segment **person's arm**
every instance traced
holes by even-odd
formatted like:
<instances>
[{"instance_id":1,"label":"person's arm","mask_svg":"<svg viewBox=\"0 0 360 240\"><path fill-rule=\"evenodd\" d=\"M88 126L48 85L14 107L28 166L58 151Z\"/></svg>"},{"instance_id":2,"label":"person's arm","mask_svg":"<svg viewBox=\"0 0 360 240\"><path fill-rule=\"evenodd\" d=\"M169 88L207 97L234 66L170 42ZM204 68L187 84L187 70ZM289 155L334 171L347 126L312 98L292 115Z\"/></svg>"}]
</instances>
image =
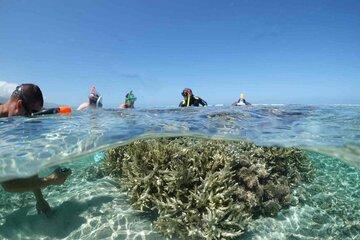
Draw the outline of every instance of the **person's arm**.
<instances>
[{"instance_id":1,"label":"person's arm","mask_svg":"<svg viewBox=\"0 0 360 240\"><path fill-rule=\"evenodd\" d=\"M207 106L207 102L205 101L201 98L199 98L199 103L203 106Z\"/></svg>"},{"instance_id":2,"label":"person's arm","mask_svg":"<svg viewBox=\"0 0 360 240\"><path fill-rule=\"evenodd\" d=\"M71 173L71 171L62 172L56 171L55 172L48 176L43 178L39 178L38 176L28 177L30 178L17 179L11 180L1 183L5 191L12 192L22 192L33 191L44 188L51 185L60 185L64 183L67 178Z\"/></svg>"},{"instance_id":3,"label":"person's arm","mask_svg":"<svg viewBox=\"0 0 360 240\"><path fill-rule=\"evenodd\" d=\"M185 107L186 106L185 103L186 105L185 101L186 100L182 100L179 105L179 107Z\"/></svg>"},{"instance_id":4,"label":"person's arm","mask_svg":"<svg viewBox=\"0 0 360 240\"><path fill-rule=\"evenodd\" d=\"M85 109L90 105L88 104L90 103L86 102L82 104L78 107L78 109L76 110L80 111Z\"/></svg>"}]
</instances>

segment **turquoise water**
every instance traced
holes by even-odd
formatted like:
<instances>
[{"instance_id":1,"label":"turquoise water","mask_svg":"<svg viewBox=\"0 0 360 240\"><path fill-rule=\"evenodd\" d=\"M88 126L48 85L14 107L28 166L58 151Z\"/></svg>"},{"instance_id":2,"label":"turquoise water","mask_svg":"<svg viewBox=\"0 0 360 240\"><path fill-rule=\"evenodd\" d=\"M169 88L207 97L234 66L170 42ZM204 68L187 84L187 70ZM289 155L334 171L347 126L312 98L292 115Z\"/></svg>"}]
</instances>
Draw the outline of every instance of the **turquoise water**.
<instances>
[{"instance_id":1,"label":"turquoise water","mask_svg":"<svg viewBox=\"0 0 360 240\"><path fill-rule=\"evenodd\" d=\"M14 194L0 191L0 238L17 239L100 239L113 237L117 239L124 239L129 238L134 239L158 239L160 236L153 231L149 220L139 212L132 209L128 200L125 192L119 191L117 183L111 179L102 177L97 175L96 167L97 165L93 156L89 156L79 159L76 162L64 165L73 169L73 174L64 185L48 188L43 191L45 197L53 208L54 212L50 218L36 214L34 198L31 193Z\"/></svg>"},{"instance_id":2,"label":"turquoise water","mask_svg":"<svg viewBox=\"0 0 360 240\"><path fill-rule=\"evenodd\" d=\"M309 184L304 184L297 188L294 193L293 200L296 205L281 211L276 218L263 218L256 221L252 226L248 234L253 239L312 239L316 238L321 239L360 239L360 169L351 167L334 158L315 153L308 153L316 169L315 179Z\"/></svg>"},{"instance_id":3,"label":"turquoise water","mask_svg":"<svg viewBox=\"0 0 360 240\"><path fill-rule=\"evenodd\" d=\"M0 238L17 239L98 239L108 238L117 239L164 239L152 230L150 218L131 208L125 193L117 189L117 183L110 179L101 175L95 168L100 163L96 163L94 156L87 156L73 163L65 165L75 170L70 178L63 186L55 187L50 187L44 191L44 195L54 209L54 215L49 219L36 213L33 197L30 193L13 194L0 191ZM283 210L274 218L262 218L255 221L251 226L249 232L245 234L244 239L358 239L360 235L360 170L345 164L337 159L329 157L316 153L308 153L316 168L316 177L312 183L300 186L294 193L294 206Z\"/></svg>"},{"instance_id":4,"label":"turquoise water","mask_svg":"<svg viewBox=\"0 0 360 240\"><path fill-rule=\"evenodd\" d=\"M255 220L245 235L244 239L360 239L360 155L359 151L360 139L360 106L257 106L249 108L229 108L211 107L203 109L160 109L129 111L92 111L73 115L69 117L52 116L30 119L20 118L0 120L0 179L4 180L32 175L41 169L41 175L50 172L43 167L60 165L72 168L73 173L64 185L51 187L44 190L45 197L54 209L54 215L50 218L36 214L35 203L31 193L15 194L0 191L0 238L20 239L162 239L151 227L151 217L132 209L125 193L121 191L113 179L101 175L97 168L101 162L101 156L97 152L126 142L145 135L189 135L198 134L228 138L247 139L263 145L297 146L306 149L316 169L315 179L311 183L302 185L294 190L293 206L283 210L274 218L262 218Z\"/></svg>"}]
</instances>

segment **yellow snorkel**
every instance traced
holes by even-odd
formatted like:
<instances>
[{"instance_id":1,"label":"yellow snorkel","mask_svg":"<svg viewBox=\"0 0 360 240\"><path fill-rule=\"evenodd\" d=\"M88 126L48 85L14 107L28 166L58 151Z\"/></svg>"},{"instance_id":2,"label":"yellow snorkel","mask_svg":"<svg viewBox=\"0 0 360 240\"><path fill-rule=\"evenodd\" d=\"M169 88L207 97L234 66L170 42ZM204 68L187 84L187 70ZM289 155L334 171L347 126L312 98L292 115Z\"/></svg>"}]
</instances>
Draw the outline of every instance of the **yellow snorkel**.
<instances>
[{"instance_id":1,"label":"yellow snorkel","mask_svg":"<svg viewBox=\"0 0 360 240\"><path fill-rule=\"evenodd\" d=\"M244 94L242 92L240 95L240 100L244 99Z\"/></svg>"},{"instance_id":2,"label":"yellow snorkel","mask_svg":"<svg viewBox=\"0 0 360 240\"><path fill-rule=\"evenodd\" d=\"M189 107L191 103L190 104L192 93L191 89L187 88L185 88L182 92L182 96L184 97L183 104L183 106Z\"/></svg>"}]
</instances>

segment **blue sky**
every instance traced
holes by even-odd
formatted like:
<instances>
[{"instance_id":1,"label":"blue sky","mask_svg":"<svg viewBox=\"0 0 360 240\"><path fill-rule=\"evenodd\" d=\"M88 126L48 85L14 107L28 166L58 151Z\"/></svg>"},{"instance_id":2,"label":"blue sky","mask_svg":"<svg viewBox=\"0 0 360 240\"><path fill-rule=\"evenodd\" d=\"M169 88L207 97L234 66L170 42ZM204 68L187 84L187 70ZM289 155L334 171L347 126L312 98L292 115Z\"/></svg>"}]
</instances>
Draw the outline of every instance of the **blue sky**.
<instances>
[{"instance_id":1,"label":"blue sky","mask_svg":"<svg viewBox=\"0 0 360 240\"><path fill-rule=\"evenodd\" d=\"M94 1L45 1L20 1L2 0L0 4L0 81L37 83L42 88L47 101L62 104L77 105L86 100L90 86L95 85L104 96L104 106L115 107L122 101L127 90L133 89L138 98L137 106L156 106L177 105L181 98L180 92L185 87L191 87L195 94L201 96L211 104L221 103L229 104L236 100L241 92L245 92L248 101L255 103L360 103L360 1L213 1Z\"/></svg>"}]
</instances>

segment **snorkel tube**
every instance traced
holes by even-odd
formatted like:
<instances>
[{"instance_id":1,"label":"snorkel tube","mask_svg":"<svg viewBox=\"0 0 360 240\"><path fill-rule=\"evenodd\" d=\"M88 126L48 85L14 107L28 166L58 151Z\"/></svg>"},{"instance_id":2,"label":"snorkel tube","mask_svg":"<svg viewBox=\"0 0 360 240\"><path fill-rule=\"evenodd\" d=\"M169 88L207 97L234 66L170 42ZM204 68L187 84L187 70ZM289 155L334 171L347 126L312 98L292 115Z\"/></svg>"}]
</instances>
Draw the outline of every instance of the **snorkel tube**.
<instances>
[{"instance_id":1,"label":"snorkel tube","mask_svg":"<svg viewBox=\"0 0 360 240\"><path fill-rule=\"evenodd\" d=\"M240 95L240 100L244 100L244 94L242 92Z\"/></svg>"},{"instance_id":2,"label":"snorkel tube","mask_svg":"<svg viewBox=\"0 0 360 240\"><path fill-rule=\"evenodd\" d=\"M190 105L190 101L192 94L192 90L189 88L185 88L182 93L182 96L187 99L183 101L186 101L186 106L189 107Z\"/></svg>"},{"instance_id":3,"label":"snorkel tube","mask_svg":"<svg viewBox=\"0 0 360 240\"><path fill-rule=\"evenodd\" d=\"M99 96L96 102L96 107L98 108L102 108L103 104L102 103L102 96Z\"/></svg>"},{"instance_id":4,"label":"snorkel tube","mask_svg":"<svg viewBox=\"0 0 360 240\"><path fill-rule=\"evenodd\" d=\"M31 116L37 116L53 114L70 115L72 112L72 108L69 106L59 106L61 107L54 108L44 109L38 112L32 114Z\"/></svg>"}]
</instances>

